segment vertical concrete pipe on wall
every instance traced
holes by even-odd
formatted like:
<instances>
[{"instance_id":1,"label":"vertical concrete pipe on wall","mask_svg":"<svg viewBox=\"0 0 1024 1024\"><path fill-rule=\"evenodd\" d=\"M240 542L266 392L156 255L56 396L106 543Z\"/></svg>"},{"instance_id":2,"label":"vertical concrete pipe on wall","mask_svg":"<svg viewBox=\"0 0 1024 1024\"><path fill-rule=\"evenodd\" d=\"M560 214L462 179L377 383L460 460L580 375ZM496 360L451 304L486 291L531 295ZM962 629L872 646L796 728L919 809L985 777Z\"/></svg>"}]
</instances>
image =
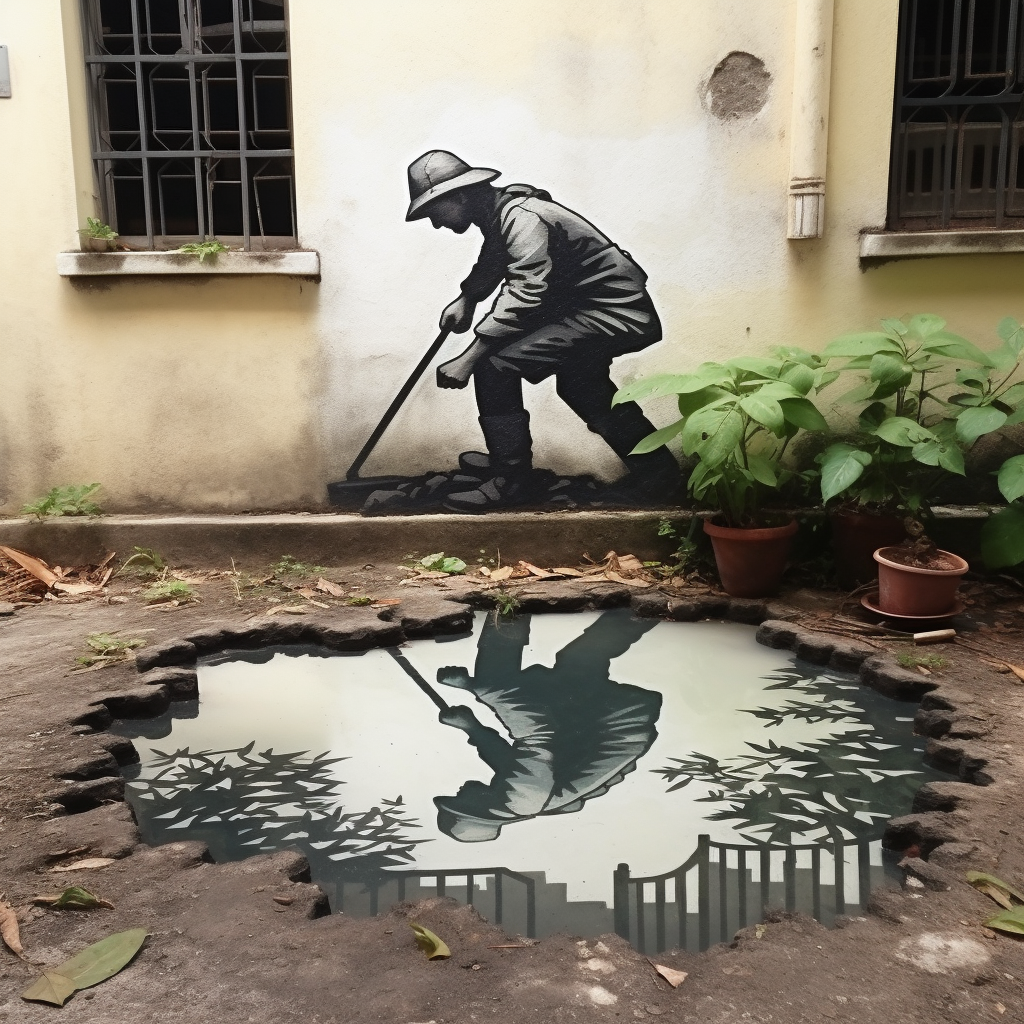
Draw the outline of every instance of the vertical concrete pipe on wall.
<instances>
[{"instance_id":1,"label":"vertical concrete pipe on wall","mask_svg":"<svg viewBox=\"0 0 1024 1024\"><path fill-rule=\"evenodd\" d=\"M795 239L822 237L824 228L825 183L827 155L834 0L797 0L791 133L791 157L788 208L788 238Z\"/></svg>"}]
</instances>

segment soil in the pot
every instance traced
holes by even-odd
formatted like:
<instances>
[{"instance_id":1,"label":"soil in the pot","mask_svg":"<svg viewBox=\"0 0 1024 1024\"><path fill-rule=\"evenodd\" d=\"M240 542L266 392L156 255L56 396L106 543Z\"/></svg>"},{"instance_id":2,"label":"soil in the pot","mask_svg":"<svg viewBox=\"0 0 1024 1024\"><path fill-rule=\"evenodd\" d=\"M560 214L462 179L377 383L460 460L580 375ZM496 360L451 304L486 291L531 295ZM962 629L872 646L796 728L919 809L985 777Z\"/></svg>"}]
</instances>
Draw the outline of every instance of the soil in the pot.
<instances>
[{"instance_id":1,"label":"soil in the pot","mask_svg":"<svg viewBox=\"0 0 1024 1024\"><path fill-rule=\"evenodd\" d=\"M908 540L898 547L890 550L885 556L891 561L908 567L941 571L951 571L959 569L960 565L954 563L928 538L923 536L913 540Z\"/></svg>"}]
</instances>

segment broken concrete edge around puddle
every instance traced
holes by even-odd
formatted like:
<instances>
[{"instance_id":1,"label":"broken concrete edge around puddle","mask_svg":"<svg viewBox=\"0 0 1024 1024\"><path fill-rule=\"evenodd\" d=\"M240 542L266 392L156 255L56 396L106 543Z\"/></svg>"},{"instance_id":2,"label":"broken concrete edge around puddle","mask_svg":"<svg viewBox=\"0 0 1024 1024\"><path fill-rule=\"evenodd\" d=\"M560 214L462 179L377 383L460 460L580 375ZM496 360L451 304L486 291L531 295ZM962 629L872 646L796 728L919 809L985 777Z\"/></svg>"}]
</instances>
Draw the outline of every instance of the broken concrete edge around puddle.
<instances>
[{"instance_id":1,"label":"broken concrete edge around puddle","mask_svg":"<svg viewBox=\"0 0 1024 1024\"><path fill-rule=\"evenodd\" d=\"M913 882L934 890L949 889L958 876L929 858L942 846L961 857L971 851L970 803L973 787L990 785L992 759L969 707L942 688L941 680L898 667L892 654L880 654L875 646L809 630L793 622L801 613L777 601L707 596L676 598L660 593L637 593L622 585L603 584L583 592L563 582L544 581L520 590L518 613L577 612L629 606L636 616L680 622L719 619L757 626L757 641L771 648L791 650L802 661L855 675L863 684L891 698L919 703L914 730L927 739L926 758L960 779L923 785L916 795L911 814L888 820L882 845L906 855L900 864ZM163 714L172 703L198 697L198 659L216 652L296 644L314 645L342 653L398 646L406 641L463 633L471 628L474 611L494 608L487 592L468 592L417 596L381 610L347 609L343 620L333 622L264 620L253 624L217 623L135 653L140 685L95 699L65 714L63 721L77 733L92 735L107 754L68 763L60 774L63 784L48 795L58 813L74 814L125 799L125 781L119 769L140 759L132 741L105 732L115 719L150 718ZM292 882L310 882L308 865L300 854L293 854L283 868ZM311 884L306 917L314 918L330 913L327 897ZM868 909L884 918L892 915L884 889L873 894Z\"/></svg>"}]
</instances>

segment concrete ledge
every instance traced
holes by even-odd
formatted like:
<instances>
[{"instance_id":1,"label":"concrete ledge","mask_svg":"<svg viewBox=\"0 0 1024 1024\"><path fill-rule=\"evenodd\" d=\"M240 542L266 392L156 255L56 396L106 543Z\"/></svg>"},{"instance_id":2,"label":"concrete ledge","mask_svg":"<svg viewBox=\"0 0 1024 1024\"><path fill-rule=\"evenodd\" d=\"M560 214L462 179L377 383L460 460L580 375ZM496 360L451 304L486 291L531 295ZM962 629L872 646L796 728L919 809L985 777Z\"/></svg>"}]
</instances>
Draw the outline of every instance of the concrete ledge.
<instances>
[{"instance_id":1,"label":"concrete ledge","mask_svg":"<svg viewBox=\"0 0 1024 1024\"><path fill-rule=\"evenodd\" d=\"M960 255L974 253L1003 253L1024 252L1024 230L979 230L924 231L914 232L880 232L864 231L860 237L860 259L885 259L950 255Z\"/></svg>"},{"instance_id":2,"label":"concrete ledge","mask_svg":"<svg viewBox=\"0 0 1024 1024\"><path fill-rule=\"evenodd\" d=\"M34 554L54 565L96 564L113 551L126 558L135 545L152 548L174 564L229 564L232 557L239 566L266 566L286 553L302 561L329 566L396 562L409 553L425 554L444 550L472 562L483 548L491 558L499 551L504 563L524 558L539 564L576 564L585 553L597 559L611 549L646 559L663 558L674 548L670 539L656 536L659 520L686 515L677 510L626 512L583 511L550 513L503 513L484 516L434 515L365 518L358 515L329 514L108 516L86 518L0 519L0 543Z\"/></svg>"},{"instance_id":3,"label":"concrete ledge","mask_svg":"<svg viewBox=\"0 0 1024 1024\"><path fill-rule=\"evenodd\" d=\"M256 252L227 252L208 257L202 262L195 256L183 253L158 251L97 253L76 251L57 253L57 272L63 277L193 275L209 276L228 275L276 275L320 278L320 260L318 252L310 250Z\"/></svg>"}]
</instances>

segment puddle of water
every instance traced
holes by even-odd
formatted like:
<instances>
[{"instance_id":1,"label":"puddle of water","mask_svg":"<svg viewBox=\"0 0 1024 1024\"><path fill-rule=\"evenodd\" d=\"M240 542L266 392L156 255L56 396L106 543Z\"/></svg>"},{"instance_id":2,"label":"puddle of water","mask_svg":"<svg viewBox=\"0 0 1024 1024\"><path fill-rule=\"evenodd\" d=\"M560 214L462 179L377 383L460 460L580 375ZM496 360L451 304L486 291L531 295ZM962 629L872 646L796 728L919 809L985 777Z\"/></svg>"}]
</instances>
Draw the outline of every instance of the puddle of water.
<instances>
[{"instance_id":1,"label":"puddle of water","mask_svg":"<svg viewBox=\"0 0 1024 1024\"><path fill-rule=\"evenodd\" d=\"M398 900L443 894L469 903L510 931L540 937L560 930L587 937L616 930L646 952L672 947L703 948L762 918L766 905L802 910L829 924L837 913L855 913L886 873L880 841L886 818L909 812L915 789L938 773L925 766L907 707L859 686L854 678L797 662L789 654L757 645L752 627L728 623L675 623L633 619L627 610L498 619L480 613L470 634L348 656L297 648L223 654L200 665L201 701L177 704L160 719L119 723L117 731L134 739L142 762L127 769L130 799L147 843L201 839L219 862L288 847L300 847L335 910L358 916L382 912Z\"/></svg>"}]
</instances>

